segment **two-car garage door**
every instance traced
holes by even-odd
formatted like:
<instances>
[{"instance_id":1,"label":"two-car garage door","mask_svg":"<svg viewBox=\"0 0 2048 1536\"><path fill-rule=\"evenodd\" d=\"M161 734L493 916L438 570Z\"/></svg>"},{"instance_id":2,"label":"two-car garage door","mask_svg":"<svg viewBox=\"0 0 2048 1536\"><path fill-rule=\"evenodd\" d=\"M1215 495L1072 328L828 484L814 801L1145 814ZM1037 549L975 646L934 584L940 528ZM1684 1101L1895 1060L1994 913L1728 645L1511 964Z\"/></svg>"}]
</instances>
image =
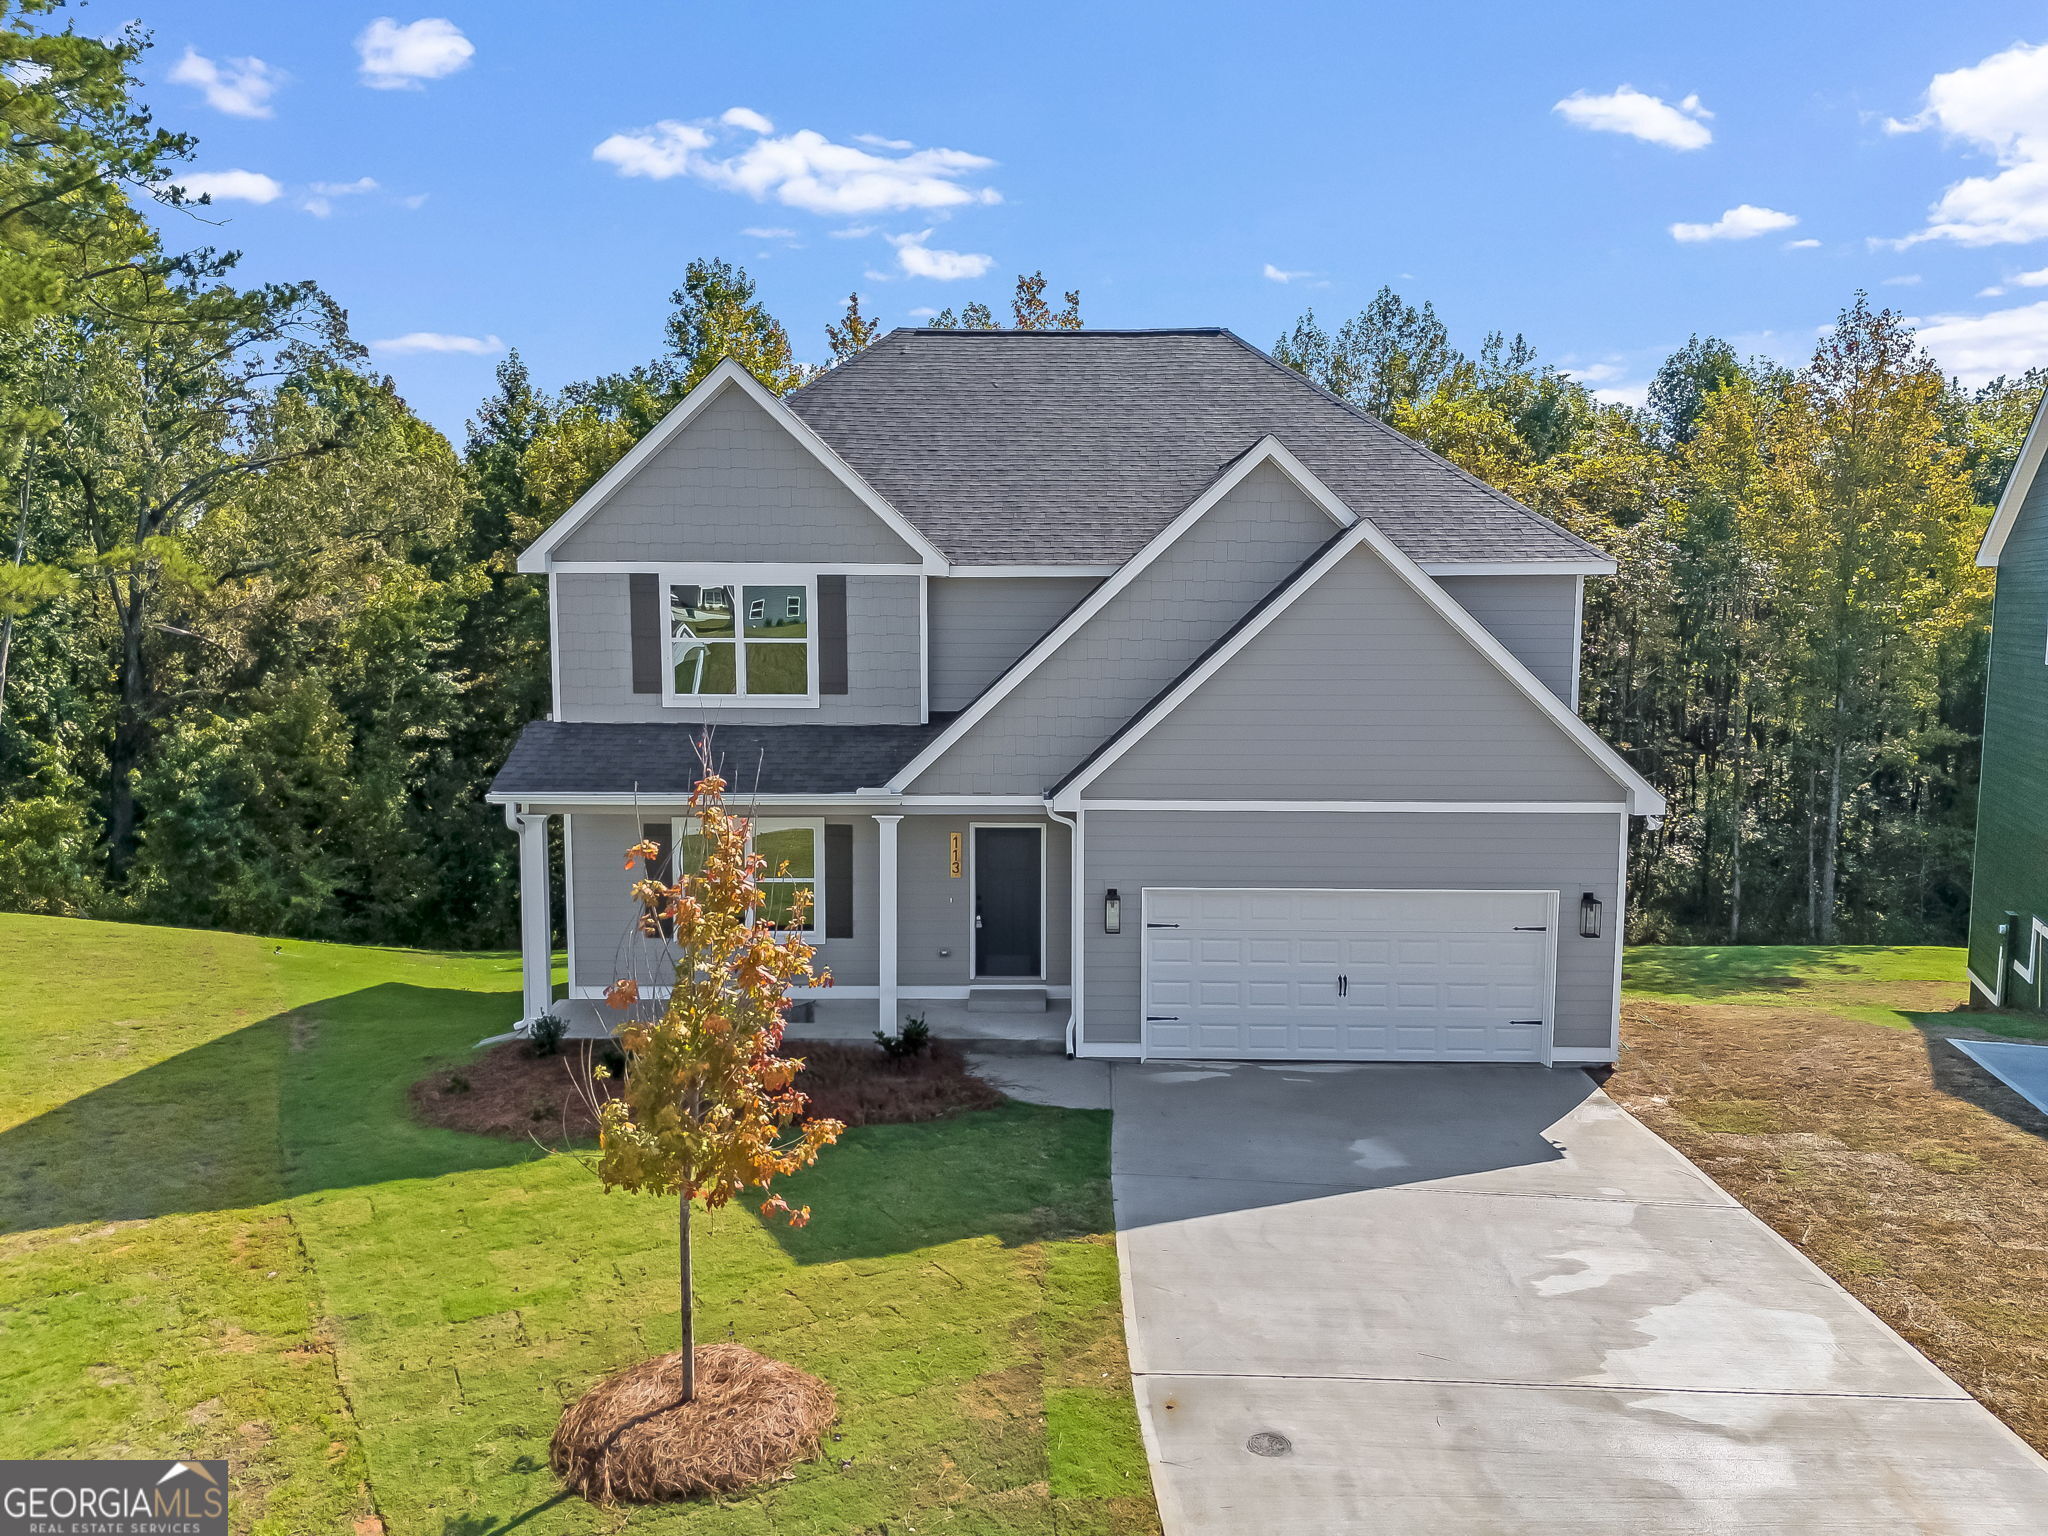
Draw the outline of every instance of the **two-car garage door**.
<instances>
[{"instance_id":1,"label":"two-car garage door","mask_svg":"<svg viewBox=\"0 0 2048 1536\"><path fill-rule=\"evenodd\" d=\"M1556 892L1206 889L1152 889L1144 891L1144 1054L1155 1057L1465 1061L1535 1061L1544 1059L1550 1023Z\"/></svg>"}]
</instances>

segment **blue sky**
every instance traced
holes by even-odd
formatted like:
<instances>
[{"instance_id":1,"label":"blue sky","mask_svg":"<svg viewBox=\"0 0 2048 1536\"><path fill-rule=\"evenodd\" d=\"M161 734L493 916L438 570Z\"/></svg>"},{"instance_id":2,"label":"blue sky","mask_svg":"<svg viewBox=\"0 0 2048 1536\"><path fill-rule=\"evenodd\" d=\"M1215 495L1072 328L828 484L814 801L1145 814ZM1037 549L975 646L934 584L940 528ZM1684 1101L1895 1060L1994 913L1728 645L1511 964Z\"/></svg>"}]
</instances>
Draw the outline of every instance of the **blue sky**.
<instances>
[{"instance_id":1,"label":"blue sky","mask_svg":"<svg viewBox=\"0 0 2048 1536\"><path fill-rule=\"evenodd\" d=\"M1498 326L1619 398L1635 398L1659 359L1697 330L1793 359L1859 286L1916 318L1944 364L1970 381L2048 361L2048 10L1998 0L1693 6L1102 4L1031 7L615 4L568 8L506 0L423 12L220 0L143 8L158 43L142 69L159 120L200 136L188 180L215 188L214 229L169 214L171 240L240 248L245 279L314 277L350 309L353 327L424 415L458 434L504 348L517 345L545 387L646 359L686 259L716 254L746 265L808 359L852 288L888 324L977 297L1002 307L1015 272L1040 268L1100 326L1224 324L1265 346L1308 304L1334 321L1359 309L1382 283L1434 303L1465 345Z\"/></svg>"}]
</instances>

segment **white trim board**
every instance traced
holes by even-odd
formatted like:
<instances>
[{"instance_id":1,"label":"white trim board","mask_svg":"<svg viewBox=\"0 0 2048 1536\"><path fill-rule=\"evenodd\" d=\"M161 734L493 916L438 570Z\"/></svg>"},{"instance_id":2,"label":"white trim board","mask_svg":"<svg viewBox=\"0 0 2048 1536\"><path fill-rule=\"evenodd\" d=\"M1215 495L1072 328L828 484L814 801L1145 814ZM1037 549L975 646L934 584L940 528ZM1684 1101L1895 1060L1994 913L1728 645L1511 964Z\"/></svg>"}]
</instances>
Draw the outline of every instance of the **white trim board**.
<instances>
[{"instance_id":1,"label":"white trim board","mask_svg":"<svg viewBox=\"0 0 2048 1536\"><path fill-rule=\"evenodd\" d=\"M1360 519L1275 437L1268 434L1225 470L1200 496L1085 599L985 691L915 758L891 777L887 789L898 794L925 772L1070 639L1258 467L1271 462L1342 529L1361 525Z\"/></svg>"},{"instance_id":2,"label":"white trim board","mask_svg":"<svg viewBox=\"0 0 2048 1536\"><path fill-rule=\"evenodd\" d=\"M1618 563L1610 559L1584 559L1578 560L1480 561L1472 562L1418 561L1418 568L1432 577L1537 575L1542 576L1612 576L1618 571Z\"/></svg>"},{"instance_id":3,"label":"white trim board","mask_svg":"<svg viewBox=\"0 0 2048 1536\"><path fill-rule=\"evenodd\" d=\"M2037 406L2019 456L2002 492L1976 557L1979 567L1996 567L2025 500L2048 452L2048 393Z\"/></svg>"},{"instance_id":4,"label":"white trim board","mask_svg":"<svg viewBox=\"0 0 2048 1536\"><path fill-rule=\"evenodd\" d=\"M1381 801L1359 800L1305 801L1183 800L1085 800L1079 804L1087 810L1134 812L1192 812L1212 814L1243 812L1411 814L1424 813L1480 814L1595 814L1626 815L1630 809L1624 801L1586 802Z\"/></svg>"},{"instance_id":5,"label":"white trim board","mask_svg":"<svg viewBox=\"0 0 2048 1536\"><path fill-rule=\"evenodd\" d=\"M1045 578L1106 577L1114 574L1120 567L1114 563L1094 564L1060 564L1020 565L957 564L950 567L944 574L955 578Z\"/></svg>"},{"instance_id":6,"label":"white trim board","mask_svg":"<svg viewBox=\"0 0 2048 1536\"><path fill-rule=\"evenodd\" d=\"M1369 519L1360 519L1271 602L1140 715L1109 740L1091 760L1055 788L1050 802L1064 810L1080 805L1082 791L1250 643L1307 591L1362 545L1369 548L1405 583L1625 790L1632 814L1662 815L1666 807L1664 797L1457 602L1392 543Z\"/></svg>"},{"instance_id":7,"label":"white trim board","mask_svg":"<svg viewBox=\"0 0 2048 1536\"><path fill-rule=\"evenodd\" d=\"M727 388L738 388L763 409L916 554L912 567L933 574L944 574L948 564L939 550L855 471L826 442L740 364L725 358L681 401L517 558L518 571L537 574L552 568L552 552L606 502Z\"/></svg>"}]
</instances>

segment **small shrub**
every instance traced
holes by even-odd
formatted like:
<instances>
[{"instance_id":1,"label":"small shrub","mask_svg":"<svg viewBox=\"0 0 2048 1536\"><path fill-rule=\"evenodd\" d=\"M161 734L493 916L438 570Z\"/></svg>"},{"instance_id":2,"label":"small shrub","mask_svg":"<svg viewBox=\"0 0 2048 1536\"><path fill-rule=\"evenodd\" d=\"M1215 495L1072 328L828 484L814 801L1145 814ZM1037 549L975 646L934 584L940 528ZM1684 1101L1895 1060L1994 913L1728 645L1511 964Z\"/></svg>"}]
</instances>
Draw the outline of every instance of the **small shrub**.
<instances>
[{"instance_id":1,"label":"small shrub","mask_svg":"<svg viewBox=\"0 0 2048 1536\"><path fill-rule=\"evenodd\" d=\"M894 1061L902 1061L922 1055L929 1049L931 1041L930 1029L922 1014L905 1017L900 1033L893 1035L881 1030L875 1032L874 1037L885 1056Z\"/></svg>"},{"instance_id":2,"label":"small shrub","mask_svg":"<svg viewBox=\"0 0 2048 1536\"><path fill-rule=\"evenodd\" d=\"M623 1079L627 1068L627 1055L619 1046L608 1044L597 1053L594 1066L602 1067L610 1081L617 1082Z\"/></svg>"},{"instance_id":3,"label":"small shrub","mask_svg":"<svg viewBox=\"0 0 2048 1536\"><path fill-rule=\"evenodd\" d=\"M535 1018L529 1026L528 1037L532 1052L535 1056L544 1057L555 1055L558 1051L567 1029L566 1021L550 1012Z\"/></svg>"},{"instance_id":4,"label":"small shrub","mask_svg":"<svg viewBox=\"0 0 2048 1536\"><path fill-rule=\"evenodd\" d=\"M541 1122L556 1118L560 1112L560 1105L544 1099L534 1101L529 1110L529 1118L535 1122Z\"/></svg>"},{"instance_id":5,"label":"small shrub","mask_svg":"<svg viewBox=\"0 0 2048 1536\"><path fill-rule=\"evenodd\" d=\"M466 1076L459 1072L449 1072L443 1084L443 1091L450 1094L467 1093L471 1091L472 1084Z\"/></svg>"}]
</instances>

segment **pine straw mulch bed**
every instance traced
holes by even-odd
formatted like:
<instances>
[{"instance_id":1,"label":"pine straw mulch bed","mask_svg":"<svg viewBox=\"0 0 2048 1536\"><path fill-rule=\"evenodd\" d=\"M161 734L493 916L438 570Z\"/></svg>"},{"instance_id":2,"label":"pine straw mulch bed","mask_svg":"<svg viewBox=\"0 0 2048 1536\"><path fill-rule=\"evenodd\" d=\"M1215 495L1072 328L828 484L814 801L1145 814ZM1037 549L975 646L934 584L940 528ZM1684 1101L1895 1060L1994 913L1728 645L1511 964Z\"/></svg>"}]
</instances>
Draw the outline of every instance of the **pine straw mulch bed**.
<instances>
[{"instance_id":1,"label":"pine straw mulch bed","mask_svg":"<svg viewBox=\"0 0 2048 1536\"><path fill-rule=\"evenodd\" d=\"M550 1443L550 1466L572 1490L597 1503L664 1501L692 1496L730 1494L780 1477L796 1464L814 1457L837 1408L832 1390L816 1377L733 1342L698 1347L696 1393L691 1403L681 1403L680 1351L636 1364L599 1382L567 1409Z\"/></svg>"},{"instance_id":2,"label":"pine straw mulch bed","mask_svg":"<svg viewBox=\"0 0 2048 1536\"><path fill-rule=\"evenodd\" d=\"M2039 1450L2048 1446L2048 1119L1943 1041L1949 1038L2004 1038L1974 1028L1961 1011L1913 1030L1859 1022L1801 1006L1682 1004L1630 999L1624 1010L1622 1063L1606 1090L1816 1262ZM1891 990L1893 1008L1924 1003L1909 982ZM1954 990L1947 986L1940 1006L1953 1006Z\"/></svg>"},{"instance_id":3,"label":"pine straw mulch bed","mask_svg":"<svg viewBox=\"0 0 2048 1536\"><path fill-rule=\"evenodd\" d=\"M524 1042L504 1042L459 1065L441 1068L416 1082L409 1091L415 1117L428 1125L503 1138L557 1143L595 1140L598 1126L586 1091L602 1099L617 1086L589 1078L603 1049L589 1042L565 1041L556 1056L535 1056ZM920 1122L1002 1104L1003 1094L970 1071L964 1054L951 1042L935 1039L923 1054L893 1062L873 1043L785 1041L784 1051L807 1062L795 1085L811 1097L810 1114L852 1126Z\"/></svg>"}]
</instances>

